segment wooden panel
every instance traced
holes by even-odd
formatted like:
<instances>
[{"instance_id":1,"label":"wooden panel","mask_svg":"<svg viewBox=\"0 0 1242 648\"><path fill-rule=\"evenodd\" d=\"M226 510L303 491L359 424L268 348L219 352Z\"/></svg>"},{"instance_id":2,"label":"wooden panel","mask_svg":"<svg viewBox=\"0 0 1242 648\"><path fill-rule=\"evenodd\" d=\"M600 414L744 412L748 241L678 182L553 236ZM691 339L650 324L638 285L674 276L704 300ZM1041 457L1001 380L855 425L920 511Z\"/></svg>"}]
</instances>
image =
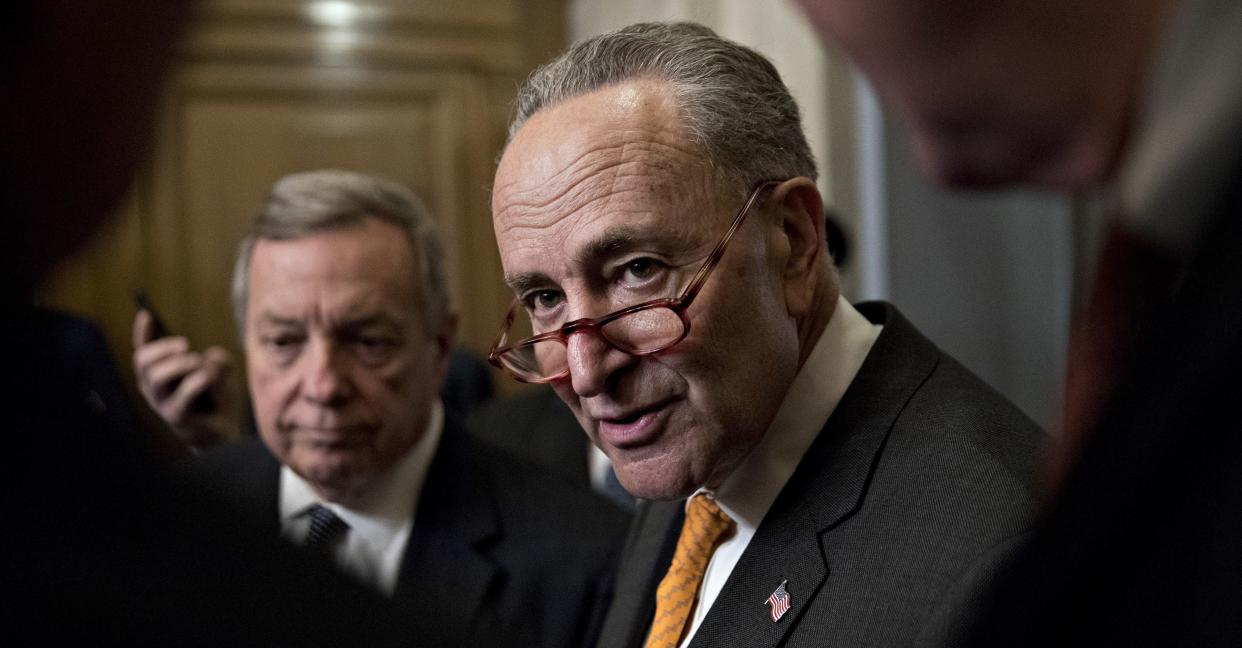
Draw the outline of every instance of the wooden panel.
<instances>
[{"instance_id":1,"label":"wooden panel","mask_svg":"<svg viewBox=\"0 0 1242 648\"><path fill-rule=\"evenodd\" d=\"M564 46L563 0L480 0L469 2L346 2L338 0L215 0L202 3L175 62L165 94L152 161L109 231L46 284L43 302L90 316L103 325L125 379L130 380L131 287L145 286L173 330L188 335L196 346L219 344L239 353L229 298L229 281L237 243L275 179L289 172L319 168L344 168L388 177L413 187L434 211L443 233L452 292L461 315L461 345L483 352L489 343L510 296L503 284L490 221L489 188L517 85L533 66Z\"/></svg>"}]
</instances>

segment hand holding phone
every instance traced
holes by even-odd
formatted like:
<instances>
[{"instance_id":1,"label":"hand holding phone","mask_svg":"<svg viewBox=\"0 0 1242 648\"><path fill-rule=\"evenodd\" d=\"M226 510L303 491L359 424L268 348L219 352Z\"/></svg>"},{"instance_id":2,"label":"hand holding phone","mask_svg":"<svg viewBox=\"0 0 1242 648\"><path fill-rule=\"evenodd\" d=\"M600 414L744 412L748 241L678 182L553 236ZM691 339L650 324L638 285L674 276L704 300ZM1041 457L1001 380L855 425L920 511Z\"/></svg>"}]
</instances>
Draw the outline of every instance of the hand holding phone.
<instances>
[{"instance_id":1,"label":"hand holding phone","mask_svg":"<svg viewBox=\"0 0 1242 648\"><path fill-rule=\"evenodd\" d=\"M189 343L184 337L171 335L169 327L153 306L149 297L142 290L135 290L134 299L137 310L134 323L134 369L139 391L150 406L168 425L194 447L210 446L222 437L218 422L210 420L222 412L216 393L227 375L231 362L227 352L217 346L198 352L189 348Z\"/></svg>"}]
</instances>

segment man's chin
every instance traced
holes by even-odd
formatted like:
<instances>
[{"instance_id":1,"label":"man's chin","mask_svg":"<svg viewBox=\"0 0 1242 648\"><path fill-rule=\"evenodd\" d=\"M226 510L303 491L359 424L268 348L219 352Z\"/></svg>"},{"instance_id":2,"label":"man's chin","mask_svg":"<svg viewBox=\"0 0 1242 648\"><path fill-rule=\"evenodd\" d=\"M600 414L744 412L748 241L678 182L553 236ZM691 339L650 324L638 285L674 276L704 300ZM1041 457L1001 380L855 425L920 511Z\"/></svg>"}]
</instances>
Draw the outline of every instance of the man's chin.
<instances>
[{"instance_id":1,"label":"man's chin","mask_svg":"<svg viewBox=\"0 0 1242 648\"><path fill-rule=\"evenodd\" d=\"M627 492L638 498L652 500L663 500L667 501L684 499L695 492L699 487L698 481L693 478L688 471L680 467L672 467L658 460L624 462L614 465L618 479Z\"/></svg>"},{"instance_id":2,"label":"man's chin","mask_svg":"<svg viewBox=\"0 0 1242 648\"><path fill-rule=\"evenodd\" d=\"M318 495L328 501L344 503L356 498L365 485L367 471L360 463L348 457L324 457L317 461L303 462L293 466L295 472L311 485Z\"/></svg>"}]
</instances>

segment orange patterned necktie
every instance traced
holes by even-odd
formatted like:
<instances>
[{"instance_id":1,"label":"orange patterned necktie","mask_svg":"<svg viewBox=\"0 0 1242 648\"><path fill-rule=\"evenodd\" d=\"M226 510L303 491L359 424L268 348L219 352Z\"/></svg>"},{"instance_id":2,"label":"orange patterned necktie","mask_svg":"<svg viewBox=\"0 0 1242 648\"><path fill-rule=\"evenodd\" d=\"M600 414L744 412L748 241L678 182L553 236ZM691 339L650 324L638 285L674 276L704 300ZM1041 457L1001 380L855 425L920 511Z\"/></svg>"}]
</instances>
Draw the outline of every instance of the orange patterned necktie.
<instances>
[{"instance_id":1,"label":"orange patterned necktie","mask_svg":"<svg viewBox=\"0 0 1242 648\"><path fill-rule=\"evenodd\" d=\"M688 503L686 515L669 570L658 586L656 598L657 604L652 627L645 644L645 648L676 648L688 627L688 621L694 608L697 593L703 579L709 559L720 543L730 535L734 527L734 521L721 510L714 500L704 495L695 495Z\"/></svg>"}]
</instances>

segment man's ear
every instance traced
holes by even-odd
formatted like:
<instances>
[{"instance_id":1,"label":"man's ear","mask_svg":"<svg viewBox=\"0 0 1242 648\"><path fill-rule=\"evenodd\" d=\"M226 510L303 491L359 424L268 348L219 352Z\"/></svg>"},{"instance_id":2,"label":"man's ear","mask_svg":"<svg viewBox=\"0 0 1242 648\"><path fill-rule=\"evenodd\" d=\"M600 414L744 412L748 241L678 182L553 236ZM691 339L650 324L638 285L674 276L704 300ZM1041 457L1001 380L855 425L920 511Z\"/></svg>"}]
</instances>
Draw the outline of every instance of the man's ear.
<instances>
[{"instance_id":1,"label":"man's ear","mask_svg":"<svg viewBox=\"0 0 1242 648\"><path fill-rule=\"evenodd\" d=\"M773 192L771 201L779 216L783 248L787 246L788 252L785 256L782 271L787 309L791 315L798 316L806 313L813 307L816 292L823 281L823 267L827 252L822 198L814 182L807 177L797 177L781 183Z\"/></svg>"}]
</instances>

